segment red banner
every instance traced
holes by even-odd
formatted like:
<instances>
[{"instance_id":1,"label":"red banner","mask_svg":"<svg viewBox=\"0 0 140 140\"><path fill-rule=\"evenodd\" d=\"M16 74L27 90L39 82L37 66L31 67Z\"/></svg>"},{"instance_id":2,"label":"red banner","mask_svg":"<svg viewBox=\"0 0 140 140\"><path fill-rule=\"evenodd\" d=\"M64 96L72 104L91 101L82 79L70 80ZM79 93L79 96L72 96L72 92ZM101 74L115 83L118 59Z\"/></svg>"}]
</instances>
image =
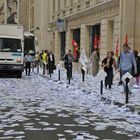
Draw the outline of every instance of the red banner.
<instances>
[{"instance_id":1,"label":"red banner","mask_svg":"<svg viewBox=\"0 0 140 140\"><path fill-rule=\"evenodd\" d=\"M73 38L72 43L72 45L74 49L73 50L74 59L76 59L77 53L77 51L79 47L75 40Z\"/></svg>"},{"instance_id":2,"label":"red banner","mask_svg":"<svg viewBox=\"0 0 140 140\"><path fill-rule=\"evenodd\" d=\"M125 40L124 44L128 45L128 35L126 33Z\"/></svg>"},{"instance_id":3,"label":"red banner","mask_svg":"<svg viewBox=\"0 0 140 140\"><path fill-rule=\"evenodd\" d=\"M120 56L119 55L119 39L118 37L117 42L115 52L116 57Z\"/></svg>"}]
</instances>

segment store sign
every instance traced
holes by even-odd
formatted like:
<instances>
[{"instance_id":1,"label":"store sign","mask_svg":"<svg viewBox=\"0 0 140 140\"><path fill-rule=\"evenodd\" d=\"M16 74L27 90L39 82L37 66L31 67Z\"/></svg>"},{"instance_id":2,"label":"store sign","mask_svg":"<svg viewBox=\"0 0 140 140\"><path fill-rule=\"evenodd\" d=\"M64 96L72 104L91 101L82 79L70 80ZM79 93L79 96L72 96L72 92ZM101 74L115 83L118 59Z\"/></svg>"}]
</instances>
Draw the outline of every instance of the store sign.
<instances>
[{"instance_id":1,"label":"store sign","mask_svg":"<svg viewBox=\"0 0 140 140\"><path fill-rule=\"evenodd\" d=\"M64 19L57 19L56 24L56 30L61 31L63 31L66 27L66 23Z\"/></svg>"}]
</instances>

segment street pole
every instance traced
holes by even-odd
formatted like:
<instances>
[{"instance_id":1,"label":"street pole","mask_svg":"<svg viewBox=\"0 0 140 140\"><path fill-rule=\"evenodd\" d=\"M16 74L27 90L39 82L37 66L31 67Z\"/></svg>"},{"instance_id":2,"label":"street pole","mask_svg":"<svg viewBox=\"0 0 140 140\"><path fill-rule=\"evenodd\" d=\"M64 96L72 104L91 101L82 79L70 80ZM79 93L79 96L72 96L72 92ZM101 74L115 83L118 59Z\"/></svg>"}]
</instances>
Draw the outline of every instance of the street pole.
<instances>
[{"instance_id":1,"label":"street pole","mask_svg":"<svg viewBox=\"0 0 140 140\"><path fill-rule=\"evenodd\" d=\"M58 79L60 82L60 68L58 71Z\"/></svg>"},{"instance_id":2,"label":"street pole","mask_svg":"<svg viewBox=\"0 0 140 140\"><path fill-rule=\"evenodd\" d=\"M129 91L129 89L128 84L130 80L128 79L130 78L127 78L125 79L126 83L125 89L126 99L126 104L128 104L129 100L128 102L129 99L129 95L128 97Z\"/></svg>"},{"instance_id":3,"label":"street pole","mask_svg":"<svg viewBox=\"0 0 140 140\"><path fill-rule=\"evenodd\" d=\"M100 88L101 86L100 92L102 96L103 94L103 79L101 82Z\"/></svg>"},{"instance_id":4,"label":"street pole","mask_svg":"<svg viewBox=\"0 0 140 140\"><path fill-rule=\"evenodd\" d=\"M82 69L81 68L82 74L82 81L85 81L85 71Z\"/></svg>"}]
</instances>

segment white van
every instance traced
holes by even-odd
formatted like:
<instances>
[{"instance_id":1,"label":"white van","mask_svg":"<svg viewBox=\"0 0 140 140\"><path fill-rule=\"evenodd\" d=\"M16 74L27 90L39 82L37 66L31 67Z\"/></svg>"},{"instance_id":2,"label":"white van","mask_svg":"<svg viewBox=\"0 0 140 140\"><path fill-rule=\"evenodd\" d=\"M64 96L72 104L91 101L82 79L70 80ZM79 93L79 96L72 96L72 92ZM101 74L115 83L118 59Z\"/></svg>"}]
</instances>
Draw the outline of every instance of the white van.
<instances>
[{"instance_id":1,"label":"white van","mask_svg":"<svg viewBox=\"0 0 140 140\"><path fill-rule=\"evenodd\" d=\"M19 25L13 25L9 24L11 25L0 25L0 74L3 73L14 74L18 77L16 78L20 78L22 77L22 73L24 69L24 31L23 26Z\"/></svg>"}]
</instances>

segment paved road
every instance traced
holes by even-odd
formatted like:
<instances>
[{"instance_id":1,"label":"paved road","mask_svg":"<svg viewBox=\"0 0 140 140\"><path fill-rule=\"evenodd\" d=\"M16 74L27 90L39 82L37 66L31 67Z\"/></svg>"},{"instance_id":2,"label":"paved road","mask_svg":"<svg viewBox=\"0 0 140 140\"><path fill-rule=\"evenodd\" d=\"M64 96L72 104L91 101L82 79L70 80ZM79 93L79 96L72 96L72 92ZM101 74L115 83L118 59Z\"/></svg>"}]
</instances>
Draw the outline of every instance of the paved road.
<instances>
[{"instance_id":1,"label":"paved road","mask_svg":"<svg viewBox=\"0 0 140 140\"><path fill-rule=\"evenodd\" d=\"M140 131L139 129L140 123L140 119L139 115L132 113L129 109L124 107L118 108L118 107L101 100L97 90L99 86L97 85L97 89L90 86L81 82L76 82L81 79L78 76L74 78L70 85L68 85L64 77L61 81L57 82L55 75L50 79L37 75L33 75L29 77L23 76L23 79L1 78L0 81L0 133L0 139L13 140L54 140L95 140L93 139L101 140L110 139L121 140L136 139L140 139L138 136Z\"/></svg>"}]
</instances>

